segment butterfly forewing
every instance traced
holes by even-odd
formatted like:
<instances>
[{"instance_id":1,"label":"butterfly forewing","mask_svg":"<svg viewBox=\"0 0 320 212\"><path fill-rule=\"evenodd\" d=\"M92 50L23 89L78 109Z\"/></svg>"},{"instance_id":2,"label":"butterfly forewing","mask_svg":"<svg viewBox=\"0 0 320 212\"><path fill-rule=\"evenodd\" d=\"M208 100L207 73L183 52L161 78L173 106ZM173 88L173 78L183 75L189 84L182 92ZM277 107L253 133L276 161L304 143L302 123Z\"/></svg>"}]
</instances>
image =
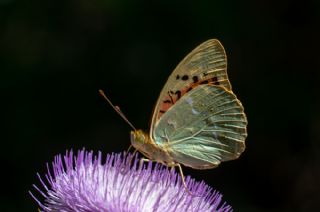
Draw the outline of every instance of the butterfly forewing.
<instances>
[{"instance_id":1,"label":"butterfly forewing","mask_svg":"<svg viewBox=\"0 0 320 212\"><path fill-rule=\"evenodd\" d=\"M212 168L218 165L220 162L235 159L245 150L245 139L247 135L246 128L247 120L240 102L233 93L229 91L224 87L206 84L208 85L200 85L186 94L169 110L162 116L153 131L153 137L156 143L163 148L169 151L173 158L178 162L190 167L201 169Z\"/></svg>"},{"instance_id":2,"label":"butterfly forewing","mask_svg":"<svg viewBox=\"0 0 320 212\"><path fill-rule=\"evenodd\" d=\"M199 85L204 84L212 84L222 86L227 90L231 90L231 85L228 79L227 72L227 61L225 51L223 47L219 41L215 39L211 39L201 44L185 57L178 65L170 76L161 92L155 107L153 116L152 118L150 136L159 119L163 115L184 95L194 89Z\"/></svg>"}]
</instances>

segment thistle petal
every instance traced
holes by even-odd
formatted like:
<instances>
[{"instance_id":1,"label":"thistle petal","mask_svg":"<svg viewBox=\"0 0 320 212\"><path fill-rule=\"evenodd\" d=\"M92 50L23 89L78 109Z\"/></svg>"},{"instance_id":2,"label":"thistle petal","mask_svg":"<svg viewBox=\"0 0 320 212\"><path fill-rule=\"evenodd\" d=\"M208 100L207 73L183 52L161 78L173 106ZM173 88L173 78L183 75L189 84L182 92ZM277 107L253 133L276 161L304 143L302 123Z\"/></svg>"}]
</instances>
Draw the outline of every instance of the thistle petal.
<instances>
[{"instance_id":1,"label":"thistle petal","mask_svg":"<svg viewBox=\"0 0 320 212\"><path fill-rule=\"evenodd\" d=\"M138 167L140 159L136 156L128 155L124 153L113 154L107 154L106 159L103 161L101 152L96 155L83 149L74 156L73 151L68 152L63 156L59 155L55 156L51 169L48 165L48 172L45 176L45 180L38 174L39 180L43 188L41 189L34 185L35 190L41 197L36 197L33 193L29 192L40 208L44 211L106 211L110 212L117 211L135 212L142 211L164 211L168 212L183 211L216 211L223 212L232 210L232 207L222 202L222 195L203 182L197 182L188 175L185 180L189 191L197 195L190 195L184 187L180 176L176 171L172 171L160 164L145 163L142 167Z\"/></svg>"}]
</instances>

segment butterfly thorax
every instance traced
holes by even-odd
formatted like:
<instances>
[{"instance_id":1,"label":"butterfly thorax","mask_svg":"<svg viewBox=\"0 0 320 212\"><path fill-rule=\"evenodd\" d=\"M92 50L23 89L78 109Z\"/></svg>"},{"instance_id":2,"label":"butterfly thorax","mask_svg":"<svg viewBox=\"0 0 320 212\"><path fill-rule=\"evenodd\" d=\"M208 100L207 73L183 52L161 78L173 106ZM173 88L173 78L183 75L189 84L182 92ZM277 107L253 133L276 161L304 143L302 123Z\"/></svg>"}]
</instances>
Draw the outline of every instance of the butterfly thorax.
<instances>
[{"instance_id":1,"label":"butterfly thorax","mask_svg":"<svg viewBox=\"0 0 320 212\"><path fill-rule=\"evenodd\" d=\"M161 147L159 147L149 135L141 130L134 130L136 131L131 131L131 142L134 147L146 157L151 160L152 160L165 164L173 164L174 162L173 158L171 157L169 153L165 148Z\"/></svg>"}]
</instances>

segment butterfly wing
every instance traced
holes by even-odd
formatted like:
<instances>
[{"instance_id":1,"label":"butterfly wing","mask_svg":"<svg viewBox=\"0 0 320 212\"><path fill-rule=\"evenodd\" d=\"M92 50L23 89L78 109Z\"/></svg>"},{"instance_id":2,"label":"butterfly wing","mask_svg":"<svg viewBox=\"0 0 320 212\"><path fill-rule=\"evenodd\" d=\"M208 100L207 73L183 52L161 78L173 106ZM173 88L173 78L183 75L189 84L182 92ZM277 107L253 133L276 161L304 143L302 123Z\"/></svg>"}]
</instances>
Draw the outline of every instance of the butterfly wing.
<instances>
[{"instance_id":1,"label":"butterfly wing","mask_svg":"<svg viewBox=\"0 0 320 212\"><path fill-rule=\"evenodd\" d=\"M201 84L207 84L209 83L222 86L227 90L231 90L231 85L228 79L227 72L227 61L225 51L221 43L215 39L211 39L199 45L180 62L168 79L160 94L155 107L151 124L150 136L160 117L184 95L191 90Z\"/></svg>"},{"instance_id":2,"label":"butterfly wing","mask_svg":"<svg viewBox=\"0 0 320 212\"><path fill-rule=\"evenodd\" d=\"M220 86L208 85L200 85L186 94L168 111L160 119L154 130L153 138L159 146L169 151L174 160L185 165L193 168L202 169L212 168L216 166L221 162L238 158L245 148L245 139L247 135L246 129L247 121L243 108L240 102L233 93Z\"/></svg>"}]
</instances>

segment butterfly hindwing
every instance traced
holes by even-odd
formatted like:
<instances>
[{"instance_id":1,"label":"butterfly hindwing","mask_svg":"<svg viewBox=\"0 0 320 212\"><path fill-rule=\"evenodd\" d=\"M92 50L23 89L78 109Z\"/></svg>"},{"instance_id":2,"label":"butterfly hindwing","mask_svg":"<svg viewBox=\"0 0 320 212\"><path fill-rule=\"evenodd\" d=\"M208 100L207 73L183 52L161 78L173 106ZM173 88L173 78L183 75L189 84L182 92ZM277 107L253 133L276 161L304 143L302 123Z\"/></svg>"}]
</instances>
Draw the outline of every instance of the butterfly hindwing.
<instances>
[{"instance_id":1,"label":"butterfly hindwing","mask_svg":"<svg viewBox=\"0 0 320 212\"><path fill-rule=\"evenodd\" d=\"M161 92L155 107L151 125L151 132L161 116L165 114L181 97L199 85L204 84L212 84L222 86L227 90L231 90L231 85L228 79L227 72L227 61L225 51L221 43L215 39L211 39L201 44L185 57L178 65L170 76Z\"/></svg>"},{"instance_id":2,"label":"butterfly hindwing","mask_svg":"<svg viewBox=\"0 0 320 212\"><path fill-rule=\"evenodd\" d=\"M245 150L245 139L247 135L246 129L247 121L243 108L240 102L233 93L229 91L224 87L206 84L208 85L200 85L186 94L168 111L164 114L158 122L153 131L152 136L156 143L170 152L175 161L191 167L201 169L212 168L218 165L220 162L235 159Z\"/></svg>"}]
</instances>

